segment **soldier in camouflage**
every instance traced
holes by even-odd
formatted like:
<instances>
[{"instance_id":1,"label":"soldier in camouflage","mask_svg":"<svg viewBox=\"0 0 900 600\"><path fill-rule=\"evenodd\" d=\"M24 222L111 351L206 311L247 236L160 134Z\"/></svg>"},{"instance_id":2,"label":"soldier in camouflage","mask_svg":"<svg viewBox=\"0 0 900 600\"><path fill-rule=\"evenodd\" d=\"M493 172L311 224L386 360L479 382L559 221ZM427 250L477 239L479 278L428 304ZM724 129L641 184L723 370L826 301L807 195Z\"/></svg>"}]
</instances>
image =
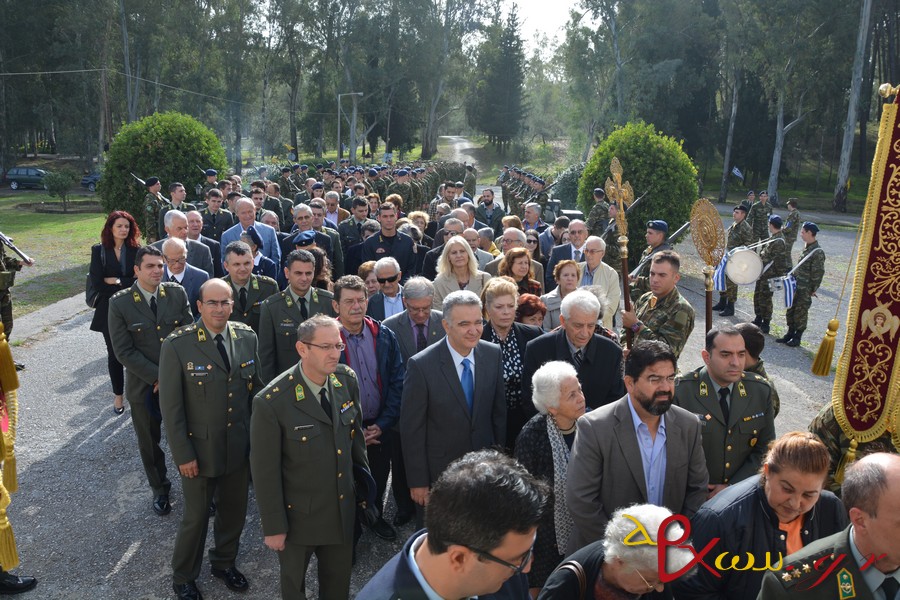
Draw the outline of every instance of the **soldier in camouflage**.
<instances>
[{"instance_id":1,"label":"soldier in camouflage","mask_svg":"<svg viewBox=\"0 0 900 600\"><path fill-rule=\"evenodd\" d=\"M800 265L794 273L797 284L792 306L786 310L788 331L785 336L776 340L789 346L795 347L800 345L802 336L807 326L808 312L811 302L822 282L825 270L825 255L816 238L819 228L814 222L805 222L801 229L800 236L806 245L797 265L809 256L809 260Z\"/></svg>"},{"instance_id":2,"label":"soldier in camouflage","mask_svg":"<svg viewBox=\"0 0 900 600\"><path fill-rule=\"evenodd\" d=\"M755 317L753 324L757 325L764 333L768 334L773 311L773 293L769 285L769 280L782 277L791 269L790 245L785 241L782 232L782 219L777 215L770 215L769 220L770 242L761 248L760 256L764 265L770 265L757 280L753 298Z\"/></svg>"},{"instance_id":3,"label":"soldier in camouflage","mask_svg":"<svg viewBox=\"0 0 900 600\"><path fill-rule=\"evenodd\" d=\"M798 202L796 198L790 198L787 203L787 207L789 212L784 221L784 226L782 232L789 246L789 252L796 241L802 219L798 209Z\"/></svg>"},{"instance_id":4,"label":"soldier in camouflage","mask_svg":"<svg viewBox=\"0 0 900 600\"><path fill-rule=\"evenodd\" d=\"M614 203L608 206L608 215L606 227L600 237L606 244L606 251L603 258L603 262L615 269L621 280L622 272L621 250L618 242L619 234L618 226L616 220L618 209L617 205Z\"/></svg>"},{"instance_id":5,"label":"soldier in camouflage","mask_svg":"<svg viewBox=\"0 0 900 600\"><path fill-rule=\"evenodd\" d=\"M147 244L153 243L159 239L157 228L160 212L167 203L160 193L161 187L161 183L158 177L150 177L145 182L145 186L148 190L144 200L145 212L145 217L144 222L139 223L141 229L144 233Z\"/></svg>"},{"instance_id":6,"label":"soldier in camouflage","mask_svg":"<svg viewBox=\"0 0 900 600\"><path fill-rule=\"evenodd\" d=\"M651 290L640 297L632 311L622 311L622 322L624 327L631 329L635 340L656 340L666 342L678 358L693 329L695 320L694 308L682 297L677 288L677 283L680 279L680 256L672 250L665 250L655 254L650 262L649 286Z\"/></svg>"},{"instance_id":7,"label":"soldier in camouflage","mask_svg":"<svg viewBox=\"0 0 900 600\"><path fill-rule=\"evenodd\" d=\"M772 208L768 201L768 194L766 190L762 190L759 194L759 200L751 206L748 217L749 223L753 232L754 242L768 238L768 219L772 212Z\"/></svg>"},{"instance_id":8,"label":"soldier in camouflage","mask_svg":"<svg viewBox=\"0 0 900 600\"><path fill-rule=\"evenodd\" d=\"M746 220L750 207L748 202L744 201L733 209L733 215L734 221L727 231L726 251L730 251L738 247L747 246L752 243L752 231ZM726 278L726 291L720 295L719 303L711 308L713 310L721 310L720 316L733 316L738 291L737 284Z\"/></svg>"},{"instance_id":9,"label":"soldier in camouflage","mask_svg":"<svg viewBox=\"0 0 900 600\"><path fill-rule=\"evenodd\" d=\"M7 340L9 340L13 326L13 319L10 289L13 286L16 272L20 271L23 266L32 266L35 262L26 263L13 257L7 253L4 244L0 243L0 318L2 322Z\"/></svg>"},{"instance_id":10,"label":"soldier in camouflage","mask_svg":"<svg viewBox=\"0 0 900 600\"><path fill-rule=\"evenodd\" d=\"M649 273L651 265L651 257L660 252L673 249L667 239L668 235L668 224L661 220L652 220L647 223L645 236L648 246L642 253L639 263L642 265L636 276L630 283L630 290L632 301L636 300L650 290L649 279Z\"/></svg>"},{"instance_id":11,"label":"soldier in camouflage","mask_svg":"<svg viewBox=\"0 0 900 600\"><path fill-rule=\"evenodd\" d=\"M217 171L214 169L207 169L204 173L206 177L206 181L204 182L202 186L200 198L197 199L201 201L208 195L209 190L217 187Z\"/></svg>"},{"instance_id":12,"label":"soldier in camouflage","mask_svg":"<svg viewBox=\"0 0 900 600\"><path fill-rule=\"evenodd\" d=\"M606 201L604 189L598 187L593 190L594 205L589 212L586 224L590 235L602 237L607 229L609 221L609 210L610 204Z\"/></svg>"},{"instance_id":13,"label":"soldier in camouflage","mask_svg":"<svg viewBox=\"0 0 900 600\"><path fill-rule=\"evenodd\" d=\"M465 167L464 186L464 193L469 197L474 199L476 192L476 178L474 165L467 164Z\"/></svg>"}]
</instances>

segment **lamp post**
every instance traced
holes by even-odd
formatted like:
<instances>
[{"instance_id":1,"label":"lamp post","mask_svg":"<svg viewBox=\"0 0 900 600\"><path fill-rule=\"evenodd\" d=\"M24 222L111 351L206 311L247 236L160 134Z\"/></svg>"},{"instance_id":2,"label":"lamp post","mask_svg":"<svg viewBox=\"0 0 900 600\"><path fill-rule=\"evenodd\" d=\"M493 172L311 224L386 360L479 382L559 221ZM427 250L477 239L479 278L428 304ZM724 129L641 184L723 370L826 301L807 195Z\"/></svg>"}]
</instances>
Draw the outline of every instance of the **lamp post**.
<instances>
[{"instance_id":1,"label":"lamp post","mask_svg":"<svg viewBox=\"0 0 900 600\"><path fill-rule=\"evenodd\" d=\"M338 94L337 99L338 103L337 120L337 141L338 159L342 158L341 133L341 98L344 96L363 96L364 94L360 92L352 92L350 93Z\"/></svg>"}]
</instances>

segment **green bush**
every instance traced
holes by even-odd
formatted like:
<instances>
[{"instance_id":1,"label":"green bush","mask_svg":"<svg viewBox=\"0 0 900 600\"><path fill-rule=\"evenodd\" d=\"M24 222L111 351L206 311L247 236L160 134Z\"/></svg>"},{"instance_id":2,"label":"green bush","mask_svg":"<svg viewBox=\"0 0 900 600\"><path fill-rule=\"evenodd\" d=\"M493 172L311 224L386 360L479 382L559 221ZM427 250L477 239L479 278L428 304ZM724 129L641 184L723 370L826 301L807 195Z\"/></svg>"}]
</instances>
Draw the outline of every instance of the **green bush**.
<instances>
[{"instance_id":1,"label":"green bush","mask_svg":"<svg viewBox=\"0 0 900 600\"><path fill-rule=\"evenodd\" d=\"M629 259L632 266L636 265L646 244L644 235L646 222L651 219L661 219L668 222L671 234L689 219L691 207L698 197L697 171L688 155L683 151L681 142L655 131L653 125L640 122L629 123L615 131L600 144L590 159L579 182L578 205L586 215L593 205L592 192L595 187L605 187L606 180L611 177L610 164L613 157L618 157L623 169L623 183L629 181L635 193L635 199L648 192L647 196L628 216Z\"/></svg>"},{"instance_id":2,"label":"green bush","mask_svg":"<svg viewBox=\"0 0 900 600\"><path fill-rule=\"evenodd\" d=\"M555 181L551 193L552 197L561 201L561 207L565 209L577 209L577 203L579 180L585 168L585 163L581 162L571 166L558 175Z\"/></svg>"},{"instance_id":3,"label":"green bush","mask_svg":"<svg viewBox=\"0 0 900 600\"><path fill-rule=\"evenodd\" d=\"M56 171L47 173L44 177L43 182L51 197L59 197L63 206L63 211L66 212L68 207L68 197L71 192L71 188L78 180L77 174L71 169L65 167Z\"/></svg>"},{"instance_id":4,"label":"green bush","mask_svg":"<svg viewBox=\"0 0 900 600\"><path fill-rule=\"evenodd\" d=\"M173 182L182 182L191 194L196 184L206 179L197 167L216 169L222 175L228 170L224 149L213 131L192 117L174 112L154 114L122 127L114 139L107 154L102 178L96 187L106 211L125 210L133 215L144 233L153 232L158 224L149 222L149 214L144 204L146 189L132 177L131 173L145 180L152 176L158 177L163 184L162 193L168 197L168 185Z\"/></svg>"}]
</instances>

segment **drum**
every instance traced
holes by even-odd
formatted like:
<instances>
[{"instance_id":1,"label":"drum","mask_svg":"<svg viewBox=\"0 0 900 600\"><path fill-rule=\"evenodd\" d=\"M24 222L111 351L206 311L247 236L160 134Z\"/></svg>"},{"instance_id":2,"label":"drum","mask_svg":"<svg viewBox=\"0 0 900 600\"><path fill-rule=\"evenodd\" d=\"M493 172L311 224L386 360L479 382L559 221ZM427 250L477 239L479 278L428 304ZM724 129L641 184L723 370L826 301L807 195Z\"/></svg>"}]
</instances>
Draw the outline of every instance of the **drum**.
<instances>
[{"instance_id":1,"label":"drum","mask_svg":"<svg viewBox=\"0 0 900 600\"><path fill-rule=\"evenodd\" d=\"M736 284L743 285L755 283L762 273L763 267L762 261L758 254L752 250L745 247L740 247L731 251L725 268L728 278Z\"/></svg>"}]
</instances>

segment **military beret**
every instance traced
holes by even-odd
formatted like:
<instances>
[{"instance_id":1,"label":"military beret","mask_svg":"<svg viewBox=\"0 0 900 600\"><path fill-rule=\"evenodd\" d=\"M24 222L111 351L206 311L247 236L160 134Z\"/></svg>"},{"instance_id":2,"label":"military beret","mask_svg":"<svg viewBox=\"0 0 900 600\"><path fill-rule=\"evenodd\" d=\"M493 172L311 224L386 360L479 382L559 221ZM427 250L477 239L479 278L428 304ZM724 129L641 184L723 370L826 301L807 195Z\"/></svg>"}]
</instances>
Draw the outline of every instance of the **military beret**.
<instances>
[{"instance_id":1,"label":"military beret","mask_svg":"<svg viewBox=\"0 0 900 600\"><path fill-rule=\"evenodd\" d=\"M251 239L256 246L259 251L263 250L264 246L262 239L260 235L254 226L250 226L245 232Z\"/></svg>"},{"instance_id":2,"label":"military beret","mask_svg":"<svg viewBox=\"0 0 900 600\"><path fill-rule=\"evenodd\" d=\"M458 188L463 187L464 187L464 183L461 181L456 181L454 187Z\"/></svg>"},{"instance_id":3,"label":"military beret","mask_svg":"<svg viewBox=\"0 0 900 600\"><path fill-rule=\"evenodd\" d=\"M385 165L382 165L379 169L380 171L384 171L388 169L389 168Z\"/></svg>"},{"instance_id":4,"label":"military beret","mask_svg":"<svg viewBox=\"0 0 900 600\"><path fill-rule=\"evenodd\" d=\"M747 196L755 195L755 191L754 190L750 190L747 192Z\"/></svg>"},{"instance_id":5,"label":"military beret","mask_svg":"<svg viewBox=\"0 0 900 600\"><path fill-rule=\"evenodd\" d=\"M257 172L268 172L268 168L264 166L261 166L257 168Z\"/></svg>"},{"instance_id":6,"label":"military beret","mask_svg":"<svg viewBox=\"0 0 900 600\"><path fill-rule=\"evenodd\" d=\"M818 234L819 228L814 222L808 221L803 223L802 228L813 233L814 234Z\"/></svg>"},{"instance_id":7,"label":"military beret","mask_svg":"<svg viewBox=\"0 0 900 600\"><path fill-rule=\"evenodd\" d=\"M404 177L402 176L407 176L410 174L409 173L406 169L402 169L398 171L397 172L397 176Z\"/></svg>"},{"instance_id":8,"label":"military beret","mask_svg":"<svg viewBox=\"0 0 900 600\"><path fill-rule=\"evenodd\" d=\"M282 167L281 170L282 173L289 173L291 170L291 168L289 167Z\"/></svg>"},{"instance_id":9,"label":"military beret","mask_svg":"<svg viewBox=\"0 0 900 600\"><path fill-rule=\"evenodd\" d=\"M299 233L294 237L293 242L294 246L307 247L315 244L315 231L311 230L307 230Z\"/></svg>"},{"instance_id":10,"label":"military beret","mask_svg":"<svg viewBox=\"0 0 900 600\"><path fill-rule=\"evenodd\" d=\"M509 166L505 164L503 165L503 169L509 169Z\"/></svg>"},{"instance_id":11,"label":"military beret","mask_svg":"<svg viewBox=\"0 0 900 600\"><path fill-rule=\"evenodd\" d=\"M213 169L209 169L205 170L205 175L208 177L213 177L218 175L217 171Z\"/></svg>"},{"instance_id":12,"label":"military beret","mask_svg":"<svg viewBox=\"0 0 900 600\"><path fill-rule=\"evenodd\" d=\"M747 201L746 200L735 206L733 210L738 210L742 211L746 213L750 211L750 207Z\"/></svg>"},{"instance_id":13,"label":"military beret","mask_svg":"<svg viewBox=\"0 0 900 600\"><path fill-rule=\"evenodd\" d=\"M368 176L373 177L378 175L378 170L374 168L370 168L368 171Z\"/></svg>"},{"instance_id":14,"label":"military beret","mask_svg":"<svg viewBox=\"0 0 900 600\"><path fill-rule=\"evenodd\" d=\"M331 160L332 161L328 161L328 164L333 167L336 164L335 161Z\"/></svg>"},{"instance_id":15,"label":"military beret","mask_svg":"<svg viewBox=\"0 0 900 600\"><path fill-rule=\"evenodd\" d=\"M773 225L777 228L781 228L783 225L783 221L781 217L773 214L768 217L768 222Z\"/></svg>"},{"instance_id":16,"label":"military beret","mask_svg":"<svg viewBox=\"0 0 900 600\"><path fill-rule=\"evenodd\" d=\"M313 184L312 187L313 190L318 189L322 189L324 188L324 184L321 182L317 182Z\"/></svg>"},{"instance_id":17,"label":"military beret","mask_svg":"<svg viewBox=\"0 0 900 600\"><path fill-rule=\"evenodd\" d=\"M145 186L149 188L159 183L160 183L160 181L158 177L149 177L145 182Z\"/></svg>"},{"instance_id":18,"label":"military beret","mask_svg":"<svg viewBox=\"0 0 900 600\"><path fill-rule=\"evenodd\" d=\"M323 164L319 163L318 162L315 166L317 170L319 170L323 169Z\"/></svg>"},{"instance_id":19,"label":"military beret","mask_svg":"<svg viewBox=\"0 0 900 600\"><path fill-rule=\"evenodd\" d=\"M666 234L668 233L668 225L665 221L661 220L652 220L647 222L647 228L662 232Z\"/></svg>"},{"instance_id":20,"label":"military beret","mask_svg":"<svg viewBox=\"0 0 900 600\"><path fill-rule=\"evenodd\" d=\"M304 164L302 164L301 166L300 164L300 169L303 170L308 170L308 165Z\"/></svg>"},{"instance_id":21,"label":"military beret","mask_svg":"<svg viewBox=\"0 0 900 600\"><path fill-rule=\"evenodd\" d=\"M598 187L593 189L593 194L596 195L600 196L605 195L605 190L604 192L603 188Z\"/></svg>"},{"instance_id":22,"label":"military beret","mask_svg":"<svg viewBox=\"0 0 900 600\"><path fill-rule=\"evenodd\" d=\"M296 164L292 165L291 169L295 171L296 170L301 168L301 165L299 164Z\"/></svg>"}]
</instances>

